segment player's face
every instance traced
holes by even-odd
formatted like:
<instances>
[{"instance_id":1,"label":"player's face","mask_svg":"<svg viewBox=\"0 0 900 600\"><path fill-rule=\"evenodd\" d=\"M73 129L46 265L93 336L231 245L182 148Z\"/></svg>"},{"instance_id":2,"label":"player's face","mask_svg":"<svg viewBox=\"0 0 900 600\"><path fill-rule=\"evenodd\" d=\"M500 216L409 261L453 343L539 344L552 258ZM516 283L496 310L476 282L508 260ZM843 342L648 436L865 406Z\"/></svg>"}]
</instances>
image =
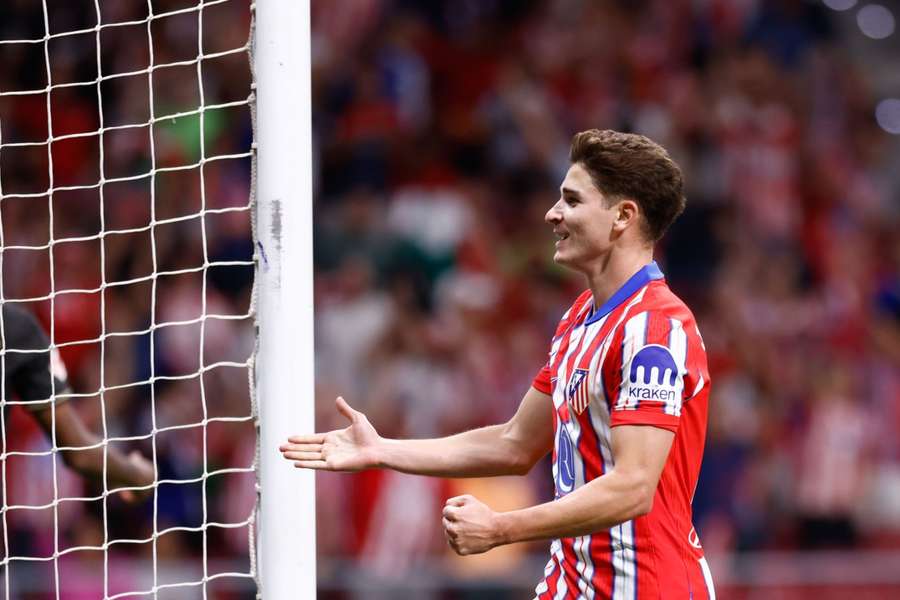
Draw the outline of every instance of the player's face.
<instances>
[{"instance_id":1,"label":"player's face","mask_svg":"<svg viewBox=\"0 0 900 600\"><path fill-rule=\"evenodd\" d=\"M571 166L560 188L560 198L546 214L545 219L552 226L557 238L554 261L576 270L587 272L592 264L606 254L611 246L612 226L616 211L615 206L608 206L603 194L595 187L588 173L580 164L576 163Z\"/></svg>"}]
</instances>

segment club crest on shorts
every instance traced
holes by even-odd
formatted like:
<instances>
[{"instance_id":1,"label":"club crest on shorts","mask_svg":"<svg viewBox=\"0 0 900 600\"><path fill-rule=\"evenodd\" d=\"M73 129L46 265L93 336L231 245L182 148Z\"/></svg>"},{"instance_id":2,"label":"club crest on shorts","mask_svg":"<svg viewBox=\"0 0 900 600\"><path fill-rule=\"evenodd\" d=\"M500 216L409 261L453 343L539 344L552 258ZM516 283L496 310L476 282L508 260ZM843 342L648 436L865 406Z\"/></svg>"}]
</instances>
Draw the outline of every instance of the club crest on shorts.
<instances>
[{"instance_id":1,"label":"club crest on shorts","mask_svg":"<svg viewBox=\"0 0 900 600\"><path fill-rule=\"evenodd\" d=\"M566 397L571 407L579 414L583 412L590 402L588 379L589 370L579 368L574 371L570 379L566 389Z\"/></svg>"}]
</instances>

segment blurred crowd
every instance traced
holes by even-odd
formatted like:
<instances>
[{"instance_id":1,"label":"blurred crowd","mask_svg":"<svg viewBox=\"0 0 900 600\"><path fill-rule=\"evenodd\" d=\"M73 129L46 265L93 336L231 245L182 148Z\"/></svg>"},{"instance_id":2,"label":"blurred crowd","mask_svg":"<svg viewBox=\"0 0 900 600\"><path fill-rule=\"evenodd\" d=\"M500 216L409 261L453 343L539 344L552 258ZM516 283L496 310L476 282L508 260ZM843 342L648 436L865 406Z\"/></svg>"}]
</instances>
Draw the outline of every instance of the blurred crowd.
<instances>
[{"instance_id":1,"label":"blurred crowd","mask_svg":"<svg viewBox=\"0 0 900 600\"><path fill-rule=\"evenodd\" d=\"M876 127L867 68L844 48L832 14L822 3L801 0L605 0L312 0L317 428L343 427L331 402L340 393L387 437L439 436L508 419L544 361L555 324L584 283L552 263L552 234L542 217L558 196L572 133L594 127L642 132L665 146L684 170L689 207L659 247L658 259L672 288L694 309L708 350L713 381L708 442L695 502L695 520L708 554L771 549L898 547L900 540L900 260L897 141ZM117 332L137 333L62 348L79 406L96 430L127 437L212 416L249 416L246 368L217 368L200 377L105 389L158 376L188 375L217 360L245 361L253 346L250 321L207 321L201 350L199 323L143 332L153 323L193 319L205 313L242 315L249 312L251 269L203 265L251 257L248 211L208 214L202 211L247 205L250 161L244 156L197 165L202 157L244 155L252 138L248 107L214 109L131 128L116 127L248 97L250 77L244 52L202 61L199 77L195 62L46 93L2 95L61 84L144 70L152 64L193 61L198 51L196 11L129 26L109 28L93 31L37 44L0 44L0 175L4 299L55 297L29 303L60 344ZM380 472L318 476L318 548L325 569L352 562L376 577L404 578L437 558L462 577L501 575L517 570L528 548L505 548L462 562L448 554L436 517L447 495L470 491L498 510L548 500L552 486L548 464L542 462L527 478L449 482ZM66 502L58 518L62 547L101 543L107 537L145 537L153 528L197 525L203 484L160 486L158 508L133 509L111 501L108 533L103 530L101 502ZM253 459L253 429L246 424L166 431L155 436L161 476L188 479L218 466L248 466ZM249 31L248 2L235 0L204 8L202 47L206 54L241 48ZM45 556L53 552L54 511L9 511L10 555ZM209 521L241 522L253 504L252 477L224 476L208 484ZM52 468L8 458L7 503L38 505L53 499ZM45 32L40 2L0 2L0 40L41 39ZM77 1L52 8L50 33L95 26L95 3ZM210 528L209 556L247 560L247 531ZM20 410L7 417L7 449L49 448ZM202 553L200 536L177 532L159 539L159 556L177 559ZM147 2L99 2L102 23L145 19ZM84 494L84 483L60 472L58 495ZM50 104L53 136L111 130L34 146L7 145L47 140ZM154 14L195 5L187 0L152 0ZM147 554L149 546L123 544L112 556ZM100 287L104 294L58 292ZM147 439L132 444L153 452Z\"/></svg>"},{"instance_id":2,"label":"blurred crowd","mask_svg":"<svg viewBox=\"0 0 900 600\"><path fill-rule=\"evenodd\" d=\"M3 462L6 541L2 554L13 559L5 571L15 598L44 598L59 586L67 598L99 598L104 592L104 542L126 539L143 541L110 545L107 594L203 578L202 555L234 572L250 573L248 545L255 492L253 473L214 474L223 468L251 468L255 450L247 361L253 350L255 330L249 313L253 274L250 217L250 71L246 48L250 26L249 2L233 0L203 9L201 30L195 1L153 0L154 19L147 25L148 3L75 1L49 7L47 48L42 3L14 0L0 7L0 88L0 219L2 223L2 299L19 302L37 315L62 352L76 406L90 428L106 437L134 437L110 444L124 451L139 449L156 464L160 485L146 504L129 507L114 493L107 502L64 499L100 496L102 484L83 481L48 456L51 445L21 407L4 410L4 451L38 453L10 456ZM226 598L224 588L251 584L222 580L208 585L215 598ZM59 551L57 582L55 561L15 561L14 557L50 558ZM199 528L208 523L243 525L230 529L212 524L205 535ZM197 62L198 51L225 54ZM242 106L215 108L219 104L244 101ZM232 315L232 320L208 318L204 315ZM158 570L146 565L158 558Z\"/></svg>"},{"instance_id":3,"label":"blurred crowd","mask_svg":"<svg viewBox=\"0 0 900 600\"><path fill-rule=\"evenodd\" d=\"M369 0L350 3L313 2L314 125L316 140L316 329L319 429L342 426L331 401L339 393L367 414L383 435L420 437L446 434L507 419L544 361L555 322L585 284L552 264L552 235L542 216L557 199L572 133L594 127L642 132L667 147L686 174L688 207L657 253L670 284L696 312L708 351L713 381L708 442L694 516L707 552L896 546L900 541L900 443L900 250L896 140L876 127L873 100L860 59L846 53L830 10L820 3L796 0L587 2L577 0L428 2ZM550 470L543 463L527 479L497 482L428 482L390 473L320 476L320 549L326 555L352 555L377 574L406 573L426 556L445 553L435 514L448 489L471 491L496 505L521 505L550 498ZM517 569L507 556L484 569Z\"/></svg>"}]
</instances>

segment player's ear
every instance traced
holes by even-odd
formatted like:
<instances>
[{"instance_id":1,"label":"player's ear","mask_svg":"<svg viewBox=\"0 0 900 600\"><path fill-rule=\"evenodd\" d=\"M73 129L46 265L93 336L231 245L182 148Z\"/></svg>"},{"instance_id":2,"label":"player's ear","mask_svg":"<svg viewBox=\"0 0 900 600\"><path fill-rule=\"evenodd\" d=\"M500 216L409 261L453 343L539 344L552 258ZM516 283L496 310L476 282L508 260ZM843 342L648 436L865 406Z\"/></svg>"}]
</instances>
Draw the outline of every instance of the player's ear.
<instances>
[{"instance_id":1,"label":"player's ear","mask_svg":"<svg viewBox=\"0 0 900 600\"><path fill-rule=\"evenodd\" d=\"M628 199L622 199L614 205L615 213L613 224L613 231L622 232L630 225L636 223L639 217L639 208L635 201Z\"/></svg>"}]
</instances>

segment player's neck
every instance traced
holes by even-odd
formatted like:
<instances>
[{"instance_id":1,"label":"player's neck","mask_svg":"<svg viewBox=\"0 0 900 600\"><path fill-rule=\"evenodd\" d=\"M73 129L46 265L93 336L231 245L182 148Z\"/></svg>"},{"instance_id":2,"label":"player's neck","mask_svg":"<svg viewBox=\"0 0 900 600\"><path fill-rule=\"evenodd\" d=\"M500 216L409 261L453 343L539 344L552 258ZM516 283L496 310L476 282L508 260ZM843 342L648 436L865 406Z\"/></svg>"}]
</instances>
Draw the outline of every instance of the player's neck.
<instances>
[{"instance_id":1,"label":"player's neck","mask_svg":"<svg viewBox=\"0 0 900 600\"><path fill-rule=\"evenodd\" d=\"M592 294L595 307L601 306L635 274L642 268L653 260L653 247L634 249L614 249L607 255L593 265L593 269L585 274Z\"/></svg>"}]
</instances>

